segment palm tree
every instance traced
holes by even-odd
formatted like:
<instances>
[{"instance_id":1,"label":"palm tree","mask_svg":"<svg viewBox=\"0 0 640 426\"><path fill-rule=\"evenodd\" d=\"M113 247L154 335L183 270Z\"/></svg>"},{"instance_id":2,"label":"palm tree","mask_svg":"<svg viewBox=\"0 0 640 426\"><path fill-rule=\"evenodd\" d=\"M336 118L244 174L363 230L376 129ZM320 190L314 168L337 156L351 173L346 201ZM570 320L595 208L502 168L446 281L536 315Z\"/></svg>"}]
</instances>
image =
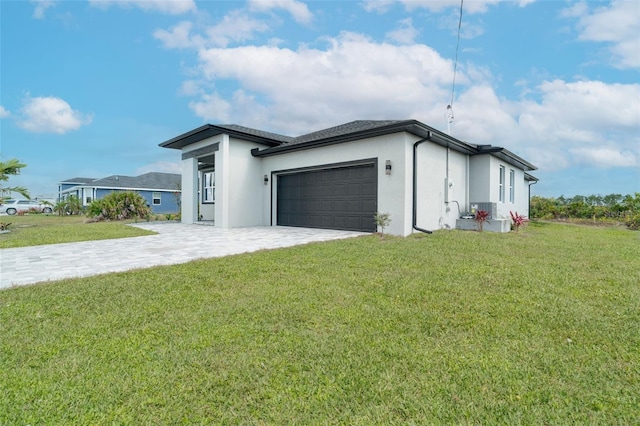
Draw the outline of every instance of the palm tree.
<instances>
[{"instance_id":1,"label":"palm tree","mask_svg":"<svg viewBox=\"0 0 640 426\"><path fill-rule=\"evenodd\" d=\"M16 159L12 159L5 162L0 162L0 182L7 182L10 176L14 176L20 174L20 169L26 167L26 164L21 163ZM9 195L13 192L16 192L28 199L31 199L27 189L21 186L9 187L0 186L0 201L3 201L9 197L4 195Z\"/></svg>"}]
</instances>

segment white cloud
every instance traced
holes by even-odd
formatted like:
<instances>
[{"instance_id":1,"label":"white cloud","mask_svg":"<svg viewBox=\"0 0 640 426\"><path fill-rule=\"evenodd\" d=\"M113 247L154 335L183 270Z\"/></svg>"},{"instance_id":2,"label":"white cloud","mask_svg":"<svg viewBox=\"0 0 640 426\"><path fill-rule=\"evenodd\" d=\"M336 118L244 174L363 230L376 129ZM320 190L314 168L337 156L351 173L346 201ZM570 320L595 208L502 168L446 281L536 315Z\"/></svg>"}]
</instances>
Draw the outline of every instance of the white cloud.
<instances>
[{"instance_id":1,"label":"white cloud","mask_svg":"<svg viewBox=\"0 0 640 426\"><path fill-rule=\"evenodd\" d=\"M134 175L137 176L144 174L153 172L166 173L170 173L181 174L181 164L179 161L175 162L162 161L158 161L138 168L135 170Z\"/></svg>"},{"instance_id":2,"label":"white cloud","mask_svg":"<svg viewBox=\"0 0 640 426\"><path fill-rule=\"evenodd\" d=\"M232 105L216 93L211 94L202 94L200 101L193 101L189 103L189 106L197 116L201 117L205 120L213 120L219 122L226 123L231 120Z\"/></svg>"},{"instance_id":3,"label":"white cloud","mask_svg":"<svg viewBox=\"0 0 640 426\"><path fill-rule=\"evenodd\" d=\"M237 80L244 90L244 103L252 103L250 94L255 93L269 99L269 107L266 112L276 125L294 132L301 130L309 123L335 124L347 117L361 118L366 111L367 118L388 118L390 109L394 111L393 116L403 118L425 109L425 100L438 98L444 101L452 72L452 63L442 58L432 49L424 45L396 46L389 44L377 44L362 36L351 33L343 33L339 37L327 40L329 45L326 50L312 49L304 47L294 50L269 46L246 46L229 49L214 48L201 50L199 54L202 73L205 78L213 81L220 78ZM203 105L209 105L207 111L219 110L223 100L220 94L214 94L191 106L203 117ZM223 109L224 119L237 116L233 110L235 103L226 103ZM207 119L216 119L215 115L207 114ZM465 81L462 74L459 81Z\"/></svg>"},{"instance_id":4,"label":"white cloud","mask_svg":"<svg viewBox=\"0 0 640 426\"><path fill-rule=\"evenodd\" d=\"M29 0L36 5L33 14L33 18L38 19L44 19L46 9L55 6L55 0Z\"/></svg>"},{"instance_id":5,"label":"white cloud","mask_svg":"<svg viewBox=\"0 0 640 426\"><path fill-rule=\"evenodd\" d=\"M572 4L571 6L566 8L561 11L560 16L569 18L572 17L580 17L586 15L589 7L587 3L583 1L577 2Z\"/></svg>"},{"instance_id":6,"label":"white cloud","mask_svg":"<svg viewBox=\"0 0 640 426\"><path fill-rule=\"evenodd\" d=\"M453 135L475 143L487 143L506 147L523 156L545 170L561 169L576 164L600 167L630 167L638 164L640 157L640 84L609 84L597 81L568 82L555 80L544 82L535 89L535 94L541 97L539 101L528 100L512 101L498 98L489 86L471 88L462 94L454 107L456 114Z\"/></svg>"},{"instance_id":7,"label":"white cloud","mask_svg":"<svg viewBox=\"0 0 640 426\"><path fill-rule=\"evenodd\" d=\"M577 26L580 32L579 39L585 41L591 41L608 43L610 54L616 67L624 69L629 68L640 68L640 18L640 3L636 1L614 1L609 5L597 8L591 13L585 3L579 3L563 11L562 16L579 18Z\"/></svg>"},{"instance_id":8,"label":"white cloud","mask_svg":"<svg viewBox=\"0 0 640 426\"><path fill-rule=\"evenodd\" d=\"M386 36L389 39L401 44L412 44L419 33L417 29L413 25L411 18L407 18L399 21L399 28L387 33Z\"/></svg>"},{"instance_id":9,"label":"white cloud","mask_svg":"<svg viewBox=\"0 0 640 426\"><path fill-rule=\"evenodd\" d=\"M441 12L447 9L455 9L459 10L461 6L461 0L364 0L362 3L364 9L368 12L386 13L395 4L402 4L407 10L412 11L416 9L425 9L436 13ZM474 0L463 3L463 13L466 14L486 13L490 6L503 2L509 2L513 0ZM519 0L517 3L519 7L525 7L534 2L536 0Z\"/></svg>"},{"instance_id":10,"label":"white cloud","mask_svg":"<svg viewBox=\"0 0 640 426\"><path fill-rule=\"evenodd\" d=\"M93 6L105 9L109 8L112 5L116 5L127 8L136 7L146 11L154 11L165 14L176 15L183 14L189 12L196 11L197 7L193 0L89 0L89 3Z\"/></svg>"},{"instance_id":11,"label":"white cloud","mask_svg":"<svg viewBox=\"0 0 640 426\"><path fill-rule=\"evenodd\" d=\"M270 28L263 22L255 19L250 16L244 11L237 10L231 12L224 17L222 21L206 30L207 35L209 40L213 46L220 46L225 47L232 42L241 42L251 40L256 32L265 32Z\"/></svg>"},{"instance_id":12,"label":"white cloud","mask_svg":"<svg viewBox=\"0 0 640 426\"><path fill-rule=\"evenodd\" d=\"M62 99L54 97L28 97L24 105L21 110L21 116L18 120L18 125L28 131L38 133L56 133L61 134L78 129L83 125L89 124L92 120L91 116L72 109L68 103Z\"/></svg>"},{"instance_id":13,"label":"white cloud","mask_svg":"<svg viewBox=\"0 0 640 426\"><path fill-rule=\"evenodd\" d=\"M201 87L201 83L197 81L193 80L187 80L182 83L178 93L183 96L194 96L203 93Z\"/></svg>"},{"instance_id":14,"label":"white cloud","mask_svg":"<svg viewBox=\"0 0 640 426\"><path fill-rule=\"evenodd\" d=\"M161 41L166 48L174 48L183 49L202 45L202 38L198 37L192 38L190 33L193 25L191 22L183 21L174 26L170 31L159 29L153 32L153 36L157 39Z\"/></svg>"},{"instance_id":15,"label":"white cloud","mask_svg":"<svg viewBox=\"0 0 640 426\"><path fill-rule=\"evenodd\" d=\"M396 2L395 0L365 0L361 3L366 12L376 12L382 14L387 12Z\"/></svg>"},{"instance_id":16,"label":"white cloud","mask_svg":"<svg viewBox=\"0 0 640 426\"><path fill-rule=\"evenodd\" d=\"M189 105L196 115L207 121L222 123L235 123L292 135L296 135L357 119L400 119L415 118L441 130L446 128L444 113L451 96L452 63L427 45L379 43L359 34L345 32L336 37L324 39L326 46L313 48L302 45L295 50L274 45L200 48L198 52L198 74L191 75L180 89L182 94L193 97ZM452 132L455 137L475 143L503 146L526 158L544 170L556 170L573 166L634 167L640 160L640 84L613 84L585 79L581 81L547 80L535 87L528 87L520 101L498 97L494 88L496 80L488 69L464 62L458 68ZM224 80L234 81L235 90L225 91Z\"/></svg>"},{"instance_id":17,"label":"white cloud","mask_svg":"<svg viewBox=\"0 0 640 426\"><path fill-rule=\"evenodd\" d=\"M636 167L640 166L638 154L631 151L622 151L614 147L603 147L599 148L579 148L571 149L570 152L574 155L574 159L580 163L592 166L604 168L617 167Z\"/></svg>"},{"instance_id":18,"label":"white cloud","mask_svg":"<svg viewBox=\"0 0 640 426\"><path fill-rule=\"evenodd\" d=\"M10 111L6 109L1 105L0 106L0 119L7 118L11 116L11 115Z\"/></svg>"},{"instance_id":19,"label":"white cloud","mask_svg":"<svg viewBox=\"0 0 640 426\"><path fill-rule=\"evenodd\" d=\"M235 10L228 14L218 23L205 29L206 37L193 33L193 23L188 21L181 22L173 27L169 31L162 29L155 30L153 34L155 38L161 41L164 47L169 48L177 48L181 49L190 48L200 48L212 46L226 47L231 43L235 43L244 42L253 39L256 32L266 32L269 28L266 23L255 19L248 15L245 11Z\"/></svg>"},{"instance_id":20,"label":"white cloud","mask_svg":"<svg viewBox=\"0 0 640 426\"><path fill-rule=\"evenodd\" d=\"M426 9L432 12L440 12L448 8L460 9L461 2L458 0L400 0L396 1L382 0L366 0L362 3L366 11L374 11L380 13L386 12L395 3L401 3L407 10L411 11L417 9ZM463 8L464 13L474 14L477 13L485 13L490 5L494 5L505 0L476 0L464 3ZM521 0L518 4L522 7L532 2L532 0Z\"/></svg>"},{"instance_id":21,"label":"white cloud","mask_svg":"<svg viewBox=\"0 0 640 426\"><path fill-rule=\"evenodd\" d=\"M275 9L282 9L288 12L296 22L303 24L307 24L311 22L313 18L313 14L309 10L306 4L302 2L294 0L249 0L249 5L252 10L267 11Z\"/></svg>"}]
</instances>

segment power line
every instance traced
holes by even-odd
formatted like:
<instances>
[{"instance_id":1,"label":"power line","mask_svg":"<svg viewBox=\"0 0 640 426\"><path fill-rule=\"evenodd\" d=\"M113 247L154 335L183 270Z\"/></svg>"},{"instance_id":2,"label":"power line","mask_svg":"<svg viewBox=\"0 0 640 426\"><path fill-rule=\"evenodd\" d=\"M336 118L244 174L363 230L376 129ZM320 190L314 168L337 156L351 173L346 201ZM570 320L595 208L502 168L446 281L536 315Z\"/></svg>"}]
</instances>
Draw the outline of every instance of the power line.
<instances>
[{"instance_id":1,"label":"power line","mask_svg":"<svg viewBox=\"0 0 640 426\"><path fill-rule=\"evenodd\" d=\"M461 26L462 21L463 3L464 0L461 0L460 6L459 19L457 34L457 40L455 54L454 68L453 77L452 87L451 100L449 106L452 109L454 99L456 75L458 59L458 54L460 38Z\"/></svg>"}]
</instances>

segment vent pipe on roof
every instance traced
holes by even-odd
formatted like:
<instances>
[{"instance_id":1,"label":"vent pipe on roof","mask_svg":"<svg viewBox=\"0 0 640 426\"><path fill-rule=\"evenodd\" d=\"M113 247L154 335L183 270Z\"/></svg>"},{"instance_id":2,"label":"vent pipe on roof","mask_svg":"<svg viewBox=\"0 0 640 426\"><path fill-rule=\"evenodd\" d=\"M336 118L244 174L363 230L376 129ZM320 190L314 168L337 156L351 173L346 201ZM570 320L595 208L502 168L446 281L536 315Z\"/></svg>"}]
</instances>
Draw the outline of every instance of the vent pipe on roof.
<instances>
[{"instance_id":1,"label":"vent pipe on roof","mask_svg":"<svg viewBox=\"0 0 640 426\"><path fill-rule=\"evenodd\" d=\"M413 215L412 228L418 231L430 234L433 232L428 230L421 228L417 226L417 146L427 141L431 140L432 134L429 130L427 137L424 138L414 143L413 148Z\"/></svg>"}]
</instances>

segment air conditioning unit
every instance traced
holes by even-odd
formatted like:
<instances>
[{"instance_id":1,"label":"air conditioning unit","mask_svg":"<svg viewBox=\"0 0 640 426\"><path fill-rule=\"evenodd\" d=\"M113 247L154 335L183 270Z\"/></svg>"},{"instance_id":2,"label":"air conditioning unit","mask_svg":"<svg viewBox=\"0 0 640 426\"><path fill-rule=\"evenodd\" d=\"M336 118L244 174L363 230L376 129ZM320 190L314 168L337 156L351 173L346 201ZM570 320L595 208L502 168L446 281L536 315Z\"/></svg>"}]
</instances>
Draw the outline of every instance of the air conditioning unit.
<instances>
[{"instance_id":1,"label":"air conditioning unit","mask_svg":"<svg viewBox=\"0 0 640 426\"><path fill-rule=\"evenodd\" d=\"M487 202L470 202L470 209L471 213L475 215L475 211L482 210L489 212L489 219L496 218L498 217L497 208L497 203Z\"/></svg>"}]
</instances>

